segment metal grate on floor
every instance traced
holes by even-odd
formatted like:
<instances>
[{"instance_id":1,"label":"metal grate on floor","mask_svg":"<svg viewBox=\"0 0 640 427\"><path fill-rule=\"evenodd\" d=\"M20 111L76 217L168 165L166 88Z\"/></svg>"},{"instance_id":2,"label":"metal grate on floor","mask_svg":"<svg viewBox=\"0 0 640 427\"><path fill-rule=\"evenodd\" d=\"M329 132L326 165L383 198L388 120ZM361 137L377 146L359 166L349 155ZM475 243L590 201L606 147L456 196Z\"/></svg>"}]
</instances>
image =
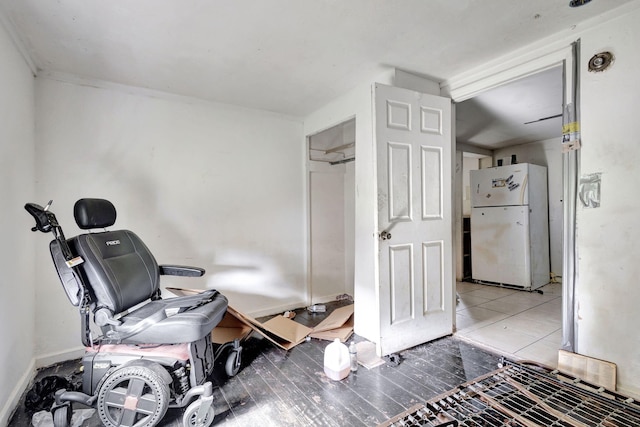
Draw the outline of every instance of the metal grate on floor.
<instances>
[{"instance_id":1,"label":"metal grate on floor","mask_svg":"<svg viewBox=\"0 0 640 427\"><path fill-rule=\"evenodd\" d=\"M536 367L508 362L504 362L504 367L431 400L424 405L417 405L380 425L380 427L447 426L461 426L566 427L613 427L622 426L627 427L640 426L640 407L637 402L613 392L592 386L558 372Z\"/></svg>"}]
</instances>

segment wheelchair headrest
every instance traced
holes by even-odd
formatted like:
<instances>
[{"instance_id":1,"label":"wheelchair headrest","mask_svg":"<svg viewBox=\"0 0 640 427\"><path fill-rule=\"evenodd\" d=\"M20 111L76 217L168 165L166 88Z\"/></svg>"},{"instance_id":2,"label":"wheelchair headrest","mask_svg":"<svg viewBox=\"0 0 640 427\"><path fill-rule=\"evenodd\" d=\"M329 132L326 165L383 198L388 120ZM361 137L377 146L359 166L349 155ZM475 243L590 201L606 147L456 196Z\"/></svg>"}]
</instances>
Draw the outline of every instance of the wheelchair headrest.
<instances>
[{"instance_id":1,"label":"wheelchair headrest","mask_svg":"<svg viewBox=\"0 0 640 427\"><path fill-rule=\"evenodd\" d=\"M99 228L104 228L114 225L116 218L116 210L113 204L109 201L105 199L84 198L77 201L74 206L74 217L79 228L85 230Z\"/></svg>"}]
</instances>

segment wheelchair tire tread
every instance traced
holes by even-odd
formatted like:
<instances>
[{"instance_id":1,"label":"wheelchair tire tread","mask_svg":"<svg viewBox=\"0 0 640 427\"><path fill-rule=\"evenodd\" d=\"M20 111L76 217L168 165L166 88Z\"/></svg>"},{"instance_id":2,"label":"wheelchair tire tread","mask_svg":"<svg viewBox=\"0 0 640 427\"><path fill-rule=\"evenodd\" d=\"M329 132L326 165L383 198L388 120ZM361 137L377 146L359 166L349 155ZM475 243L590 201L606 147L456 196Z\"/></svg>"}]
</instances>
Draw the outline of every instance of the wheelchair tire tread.
<instances>
[{"instance_id":1,"label":"wheelchair tire tread","mask_svg":"<svg viewBox=\"0 0 640 427\"><path fill-rule=\"evenodd\" d=\"M126 381L137 380L142 380L145 384L144 388L149 390L149 393L153 395L156 405L152 414L148 415L147 421L141 424L137 420L135 423L136 427L152 427L157 425L163 418L168 408L169 402L169 388L160 377L153 369L142 366L125 366L114 371L106 376L98 391L97 408L101 420L106 427L118 427L123 425L120 419L115 419L111 416L110 409L105 402L106 397L110 391L116 388L122 383Z\"/></svg>"}]
</instances>

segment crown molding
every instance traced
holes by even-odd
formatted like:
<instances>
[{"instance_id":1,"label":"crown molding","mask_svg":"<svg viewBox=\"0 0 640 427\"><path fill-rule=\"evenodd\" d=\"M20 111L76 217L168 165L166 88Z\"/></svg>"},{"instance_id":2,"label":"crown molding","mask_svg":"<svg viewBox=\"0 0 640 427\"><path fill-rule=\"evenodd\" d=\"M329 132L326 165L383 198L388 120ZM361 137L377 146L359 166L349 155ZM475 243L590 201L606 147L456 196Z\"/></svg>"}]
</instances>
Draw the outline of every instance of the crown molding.
<instances>
[{"instance_id":1,"label":"crown molding","mask_svg":"<svg viewBox=\"0 0 640 427\"><path fill-rule=\"evenodd\" d=\"M15 26L9 17L5 6L0 2L0 26L3 27L8 34L14 45L31 71L32 75L36 77L38 73L39 69L29 50L17 31Z\"/></svg>"},{"instance_id":2,"label":"crown molding","mask_svg":"<svg viewBox=\"0 0 640 427\"><path fill-rule=\"evenodd\" d=\"M301 123L303 118L295 116L267 110L228 103L211 99L201 98L187 95L183 95L144 87L129 85L60 71L43 70L39 70L37 77L40 79L45 79L78 86L81 86L104 90L114 91L136 96L159 99L188 104L199 104L209 106L215 106L227 108L254 112L294 122Z\"/></svg>"}]
</instances>

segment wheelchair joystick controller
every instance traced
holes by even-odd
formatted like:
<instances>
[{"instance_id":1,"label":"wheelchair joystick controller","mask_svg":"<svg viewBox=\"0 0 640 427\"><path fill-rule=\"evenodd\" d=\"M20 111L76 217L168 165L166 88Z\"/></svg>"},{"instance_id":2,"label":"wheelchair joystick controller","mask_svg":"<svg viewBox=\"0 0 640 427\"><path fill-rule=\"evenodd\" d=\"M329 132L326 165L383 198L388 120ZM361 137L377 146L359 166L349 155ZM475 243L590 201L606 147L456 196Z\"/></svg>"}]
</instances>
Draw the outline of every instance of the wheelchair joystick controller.
<instances>
[{"instance_id":1,"label":"wheelchair joystick controller","mask_svg":"<svg viewBox=\"0 0 640 427\"><path fill-rule=\"evenodd\" d=\"M28 213L32 215L36 222L36 226L31 228L31 231L36 232L34 231L48 232L52 231L53 227L57 226L57 221L55 215L51 212L49 210L54 200L50 200L44 208L37 204L33 203L28 203L24 206Z\"/></svg>"}]
</instances>

